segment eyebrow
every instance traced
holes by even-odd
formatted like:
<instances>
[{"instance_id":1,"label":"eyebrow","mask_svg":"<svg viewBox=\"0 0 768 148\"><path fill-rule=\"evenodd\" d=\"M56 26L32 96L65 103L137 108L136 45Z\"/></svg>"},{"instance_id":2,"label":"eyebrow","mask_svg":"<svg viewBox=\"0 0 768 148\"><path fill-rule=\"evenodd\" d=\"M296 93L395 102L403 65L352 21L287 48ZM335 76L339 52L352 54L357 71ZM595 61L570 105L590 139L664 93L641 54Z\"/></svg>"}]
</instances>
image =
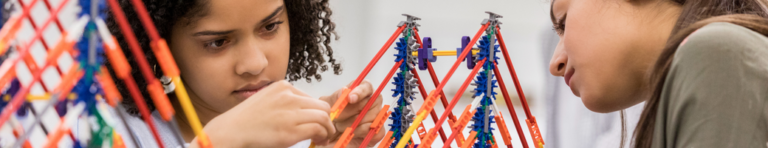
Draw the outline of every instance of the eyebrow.
<instances>
[{"instance_id":1,"label":"eyebrow","mask_svg":"<svg viewBox=\"0 0 768 148\"><path fill-rule=\"evenodd\" d=\"M280 6L276 9L269 15L260 21L262 23L266 22L272 19L283 10L284 6L282 5Z\"/></svg>"},{"instance_id":2,"label":"eyebrow","mask_svg":"<svg viewBox=\"0 0 768 148\"><path fill-rule=\"evenodd\" d=\"M217 36L226 35L234 32L236 30L224 30L222 31L204 31L198 32L193 34L193 36ZM278 15L284 8L285 7L281 5L276 9L269 15L260 21L262 23L266 22L272 19Z\"/></svg>"},{"instance_id":3,"label":"eyebrow","mask_svg":"<svg viewBox=\"0 0 768 148\"><path fill-rule=\"evenodd\" d=\"M193 34L193 36L217 36L226 35L231 33L235 31L236 30L226 30L222 31L204 31L198 32Z\"/></svg>"}]
</instances>

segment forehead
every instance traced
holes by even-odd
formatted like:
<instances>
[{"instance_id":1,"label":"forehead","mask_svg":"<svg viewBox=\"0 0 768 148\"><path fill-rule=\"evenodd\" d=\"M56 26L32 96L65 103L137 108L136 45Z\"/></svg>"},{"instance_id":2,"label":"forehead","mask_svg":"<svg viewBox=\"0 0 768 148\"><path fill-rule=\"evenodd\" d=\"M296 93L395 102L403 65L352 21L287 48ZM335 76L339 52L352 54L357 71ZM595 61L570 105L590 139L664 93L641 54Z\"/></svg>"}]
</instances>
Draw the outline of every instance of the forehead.
<instances>
[{"instance_id":1,"label":"forehead","mask_svg":"<svg viewBox=\"0 0 768 148\"><path fill-rule=\"evenodd\" d=\"M210 28L231 28L238 25L254 25L259 23L259 21L268 16L283 5L283 0L208 0L205 7L206 15L197 19L193 28L203 27Z\"/></svg>"},{"instance_id":2,"label":"forehead","mask_svg":"<svg viewBox=\"0 0 768 148\"><path fill-rule=\"evenodd\" d=\"M283 0L208 0L211 15L216 15L220 17L225 16L237 16L247 14L261 14L265 13L268 14L283 4Z\"/></svg>"}]
</instances>

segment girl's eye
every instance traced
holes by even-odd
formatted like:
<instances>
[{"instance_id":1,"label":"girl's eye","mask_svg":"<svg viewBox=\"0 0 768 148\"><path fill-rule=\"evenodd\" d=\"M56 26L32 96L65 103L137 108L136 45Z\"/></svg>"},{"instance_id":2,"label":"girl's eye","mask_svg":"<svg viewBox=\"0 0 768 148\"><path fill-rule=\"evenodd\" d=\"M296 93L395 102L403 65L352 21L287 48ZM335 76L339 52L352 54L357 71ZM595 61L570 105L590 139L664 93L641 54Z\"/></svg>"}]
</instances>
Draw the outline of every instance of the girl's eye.
<instances>
[{"instance_id":1,"label":"girl's eye","mask_svg":"<svg viewBox=\"0 0 768 148\"><path fill-rule=\"evenodd\" d=\"M268 24L262 28L264 29L261 31L267 33L276 31L279 27L280 24L285 23L282 21L278 21L276 22L275 22Z\"/></svg>"},{"instance_id":2,"label":"girl's eye","mask_svg":"<svg viewBox=\"0 0 768 148\"><path fill-rule=\"evenodd\" d=\"M227 45L230 41L226 39L216 39L218 40L214 40L210 42L205 43L204 47L205 46L207 48L212 48L214 49L221 48Z\"/></svg>"},{"instance_id":3,"label":"girl's eye","mask_svg":"<svg viewBox=\"0 0 768 148\"><path fill-rule=\"evenodd\" d=\"M567 14L563 16L557 23L556 25L555 23L555 27L554 27L556 31L559 35L563 35L565 30L565 22L567 15Z\"/></svg>"}]
</instances>

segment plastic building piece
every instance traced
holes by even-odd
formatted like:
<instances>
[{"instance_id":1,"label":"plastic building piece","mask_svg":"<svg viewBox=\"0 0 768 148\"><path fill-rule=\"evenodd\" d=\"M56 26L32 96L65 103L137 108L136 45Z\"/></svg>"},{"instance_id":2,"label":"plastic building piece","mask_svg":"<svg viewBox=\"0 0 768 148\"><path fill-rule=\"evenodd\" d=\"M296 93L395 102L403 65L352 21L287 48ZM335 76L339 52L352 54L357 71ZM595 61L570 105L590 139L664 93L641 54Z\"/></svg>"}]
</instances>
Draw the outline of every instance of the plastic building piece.
<instances>
[{"instance_id":1,"label":"plastic building piece","mask_svg":"<svg viewBox=\"0 0 768 148\"><path fill-rule=\"evenodd\" d=\"M508 131L505 121L503 120L503 116L500 112L499 115L495 116L495 119L498 127L501 132L504 143L510 147L511 147L511 137L507 131Z\"/></svg>"},{"instance_id":2,"label":"plastic building piece","mask_svg":"<svg viewBox=\"0 0 768 148\"><path fill-rule=\"evenodd\" d=\"M508 107L508 110L511 116L520 140L524 147L527 147L527 140L526 140L524 135L518 118L515 111L512 107ZM508 106L512 106L512 104L511 100L507 91L507 89L498 69L498 65L493 65L495 66L494 71L496 77L499 83L500 88L505 102ZM505 131L509 131L507 130L502 130ZM506 144L510 145L509 143Z\"/></svg>"},{"instance_id":3,"label":"plastic building piece","mask_svg":"<svg viewBox=\"0 0 768 148\"><path fill-rule=\"evenodd\" d=\"M512 63L511 61L501 33L500 32L495 35L498 37L505 60L507 64L506 64L512 76L514 84L515 84L516 90L520 99L527 117L526 122L528 123L529 129L533 129L531 131L532 137L539 137L534 139L535 146L539 148L543 147L544 143L543 139L540 134L535 117L531 113L521 87ZM499 28L496 28L498 33ZM531 128L535 126L537 128ZM523 146L526 147L527 144Z\"/></svg>"},{"instance_id":4,"label":"plastic building piece","mask_svg":"<svg viewBox=\"0 0 768 148\"><path fill-rule=\"evenodd\" d=\"M466 57L470 50L472 45L470 45L475 43L480 36L480 34L489 26L484 24L481 28L472 40L473 40L462 52L458 59L462 59ZM438 90L438 94L442 90L446 83L450 78L457 68L461 61L457 60L446 75L441 84L437 86L435 90ZM431 106L425 106L417 112L417 117L418 118L414 119L415 123L420 124L425 117L426 113L425 111L430 111L432 110ZM405 140L400 140L396 147L398 148L402 148L406 146L406 141L411 137L404 137ZM415 126L411 126L406 133L408 135L412 134L413 130L415 130ZM441 119L434 125L441 125L445 117L441 117ZM429 95L428 99L434 99L436 95L434 92ZM452 99L452 104L456 105L454 104L459 100L455 97L453 101ZM453 106L449 105L445 110L451 110ZM477 73L477 69L473 69L473 73L472 71L471 74ZM460 90L458 94L463 93L463 90ZM444 112L443 116L448 116ZM422 143L424 145L428 145L430 144ZM459 96L461 95L456 95Z\"/></svg>"},{"instance_id":5,"label":"plastic building piece","mask_svg":"<svg viewBox=\"0 0 768 148\"><path fill-rule=\"evenodd\" d=\"M432 47L432 41L430 37L424 37L423 41L422 39L423 44L423 48L419 48L418 50L418 54L415 56L418 56L419 60L418 59L419 70L425 70L427 69L427 65L425 65L429 62L436 62L437 57L433 55L433 51L437 50L433 48Z\"/></svg>"}]
</instances>

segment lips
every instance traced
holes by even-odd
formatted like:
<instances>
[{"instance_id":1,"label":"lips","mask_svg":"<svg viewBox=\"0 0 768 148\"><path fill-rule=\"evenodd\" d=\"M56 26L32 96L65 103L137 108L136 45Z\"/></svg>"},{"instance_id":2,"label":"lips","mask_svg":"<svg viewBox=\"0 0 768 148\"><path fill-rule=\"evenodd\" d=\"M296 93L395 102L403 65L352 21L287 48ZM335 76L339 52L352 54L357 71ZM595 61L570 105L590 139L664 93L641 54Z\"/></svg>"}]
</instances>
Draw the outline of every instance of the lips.
<instances>
[{"instance_id":1,"label":"lips","mask_svg":"<svg viewBox=\"0 0 768 148\"><path fill-rule=\"evenodd\" d=\"M571 69L567 71L564 77L565 82L569 87L570 85L571 79L573 75L575 72L575 70L573 69Z\"/></svg>"},{"instance_id":2,"label":"lips","mask_svg":"<svg viewBox=\"0 0 768 148\"><path fill-rule=\"evenodd\" d=\"M244 100L248 98L262 89L270 84L271 84L271 82L265 81L260 81L256 83L251 83L241 87L238 89L232 92L232 94L236 96L239 99Z\"/></svg>"}]
</instances>

